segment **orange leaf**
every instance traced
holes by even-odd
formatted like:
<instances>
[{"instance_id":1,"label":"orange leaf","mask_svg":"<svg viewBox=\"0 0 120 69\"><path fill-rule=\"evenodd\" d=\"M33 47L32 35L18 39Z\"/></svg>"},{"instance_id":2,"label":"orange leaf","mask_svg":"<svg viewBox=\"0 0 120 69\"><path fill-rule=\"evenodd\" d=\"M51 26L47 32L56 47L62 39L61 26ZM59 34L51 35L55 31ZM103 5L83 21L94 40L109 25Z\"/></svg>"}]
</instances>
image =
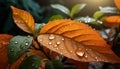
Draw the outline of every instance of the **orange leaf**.
<instances>
[{"instance_id":1,"label":"orange leaf","mask_svg":"<svg viewBox=\"0 0 120 69\"><path fill-rule=\"evenodd\" d=\"M120 11L120 0L114 0L115 4Z\"/></svg>"},{"instance_id":2,"label":"orange leaf","mask_svg":"<svg viewBox=\"0 0 120 69\"><path fill-rule=\"evenodd\" d=\"M110 16L106 18L105 17L104 24L107 28L108 27L119 27L120 23L120 16Z\"/></svg>"},{"instance_id":3,"label":"orange leaf","mask_svg":"<svg viewBox=\"0 0 120 69\"><path fill-rule=\"evenodd\" d=\"M27 57L26 53L24 54L15 62L11 65L10 69L19 69L19 66L23 60ZM39 55L45 57L45 56L41 51L31 50L30 49L30 54L33 55Z\"/></svg>"},{"instance_id":4,"label":"orange leaf","mask_svg":"<svg viewBox=\"0 0 120 69\"><path fill-rule=\"evenodd\" d=\"M8 46L9 41L13 36L5 34L0 34L0 69L7 69L8 63L7 49L7 44Z\"/></svg>"},{"instance_id":5,"label":"orange leaf","mask_svg":"<svg viewBox=\"0 0 120 69\"><path fill-rule=\"evenodd\" d=\"M28 56L25 54L23 54L19 59L10 66L10 69L19 69L19 67L20 63Z\"/></svg>"},{"instance_id":6,"label":"orange leaf","mask_svg":"<svg viewBox=\"0 0 120 69\"><path fill-rule=\"evenodd\" d=\"M109 47L99 46L100 47L96 46L91 47L93 46L91 46L87 47L89 46L82 45L82 44L78 42L73 40L74 39L67 38L59 35L47 34L42 34L44 35L39 35L38 37L38 41L44 46L56 52L69 58L72 59L79 61L86 62L98 62L96 61L105 62L120 62L120 59L113 53Z\"/></svg>"},{"instance_id":7,"label":"orange leaf","mask_svg":"<svg viewBox=\"0 0 120 69\"><path fill-rule=\"evenodd\" d=\"M114 62L114 61L113 57L117 58L117 60L119 60L117 56L115 56L115 55L112 51L109 46L99 33L87 25L83 23L70 20L57 20L50 22L45 25L41 30L40 32L41 34L45 34L46 35L41 35L38 37L38 41L45 46L50 49L56 51L54 52L62 53L63 55L76 60L81 61L87 62L92 61L97 61L110 62ZM89 56L89 58L88 59L84 58L80 59L76 54L77 53L82 56L85 54L86 51L87 58ZM64 41L62 41L62 37L63 38L65 37L66 40ZM58 43L59 46L59 44L60 43L61 43L60 46L57 47L57 43ZM78 49L79 49L79 48L84 50L82 50L79 51ZM57 49L59 48L60 48L60 51L58 50ZM82 55L78 53L83 53ZM54 35L54 34L58 34L59 35ZM115 59L115 61L116 63L117 61ZM73 54L69 53L72 52ZM58 48L56 49L55 47L56 47ZM51 34L53 35L48 35ZM57 36L60 35L62 36ZM97 59L99 60L94 60ZM60 42L58 42L59 40ZM77 52L76 50L77 50L78 50ZM90 55L88 55L89 53ZM85 55L84 57L86 57ZM96 59L95 57L96 55ZM71 39L68 39L69 38ZM54 39L56 40L53 40ZM75 57L72 57L73 56Z\"/></svg>"},{"instance_id":8,"label":"orange leaf","mask_svg":"<svg viewBox=\"0 0 120 69\"><path fill-rule=\"evenodd\" d=\"M34 20L32 16L32 15L25 11L14 7L15 6L11 6L11 8L13 12L13 18L16 25L24 31L30 33L34 34L35 30L34 29L35 25L34 24Z\"/></svg>"},{"instance_id":9,"label":"orange leaf","mask_svg":"<svg viewBox=\"0 0 120 69\"><path fill-rule=\"evenodd\" d=\"M41 29L40 34L52 34L50 33L55 34L59 34L66 37L71 38L79 42L80 42L85 45L89 46L93 45L91 46L108 46L106 43L106 42L98 32L94 30L90 27L87 25L83 23L70 20L56 20L48 23Z\"/></svg>"}]
</instances>

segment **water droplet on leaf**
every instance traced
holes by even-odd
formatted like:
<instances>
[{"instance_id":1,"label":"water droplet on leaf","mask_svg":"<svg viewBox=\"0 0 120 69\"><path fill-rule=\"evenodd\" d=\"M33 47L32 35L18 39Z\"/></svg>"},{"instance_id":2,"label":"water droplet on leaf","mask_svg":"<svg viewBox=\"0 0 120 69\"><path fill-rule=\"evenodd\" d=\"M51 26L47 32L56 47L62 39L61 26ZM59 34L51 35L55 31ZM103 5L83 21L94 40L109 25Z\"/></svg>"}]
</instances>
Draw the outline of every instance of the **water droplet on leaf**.
<instances>
[{"instance_id":1,"label":"water droplet on leaf","mask_svg":"<svg viewBox=\"0 0 120 69\"><path fill-rule=\"evenodd\" d=\"M19 42L15 41L15 45L16 44Z\"/></svg>"},{"instance_id":2,"label":"water droplet on leaf","mask_svg":"<svg viewBox=\"0 0 120 69\"><path fill-rule=\"evenodd\" d=\"M70 53L73 53L73 51L70 51Z\"/></svg>"},{"instance_id":3,"label":"water droplet on leaf","mask_svg":"<svg viewBox=\"0 0 120 69\"><path fill-rule=\"evenodd\" d=\"M53 43L51 42L47 43L50 45Z\"/></svg>"},{"instance_id":4,"label":"water droplet on leaf","mask_svg":"<svg viewBox=\"0 0 120 69\"><path fill-rule=\"evenodd\" d=\"M32 36L29 35L26 37L30 38Z\"/></svg>"},{"instance_id":5,"label":"water droplet on leaf","mask_svg":"<svg viewBox=\"0 0 120 69\"><path fill-rule=\"evenodd\" d=\"M59 46L55 45L54 45L55 48Z\"/></svg>"},{"instance_id":6,"label":"water droplet on leaf","mask_svg":"<svg viewBox=\"0 0 120 69\"><path fill-rule=\"evenodd\" d=\"M25 44L26 46L30 44L28 43L27 41Z\"/></svg>"},{"instance_id":7,"label":"water droplet on leaf","mask_svg":"<svg viewBox=\"0 0 120 69\"><path fill-rule=\"evenodd\" d=\"M57 41L56 44L59 45L60 45L61 42Z\"/></svg>"},{"instance_id":8,"label":"water droplet on leaf","mask_svg":"<svg viewBox=\"0 0 120 69\"><path fill-rule=\"evenodd\" d=\"M86 56L85 54L85 58L88 58L87 54Z\"/></svg>"},{"instance_id":9,"label":"water droplet on leaf","mask_svg":"<svg viewBox=\"0 0 120 69\"><path fill-rule=\"evenodd\" d=\"M76 49L76 54L81 57L83 57L85 53L85 51L81 49L77 50Z\"/></svg>"},{"instance_id":10,"label":"water droplet on leaf","mask_svg":"<svg viewBox=\"0 0 120 69\"><path fill-rule=\"evenodd\" d=\"M64 38L61 39L64 40Z\"/></svg>"},{"instance_id":11,"label":"water droplet on leaf","mask_svg":"<svg viewBox=\"0 0 120 69\"><path fill-rule=\"evenodd\" d=\"M50 40L53 40L55 37L52 33L49 37Z\"/></svg>"},{"instance_id":12,"label":"water droplet on leaf","mask_svg":"<svg viewBox=\"0 0 120 69\"><path fill-rule=\"evenodd\" d=\"M95 57L95 60L98 61L98 57Z\"/></svg>"},{"instance_id":13,"label":"water droplet on leaf","mask_svg":"<svg viewBox=\"0 0 120 69\"><path fill-rule=\"evenodd\" d=\"M39 39L40 43L42 40L43 39Z\"/></svg>"}]
</instances>

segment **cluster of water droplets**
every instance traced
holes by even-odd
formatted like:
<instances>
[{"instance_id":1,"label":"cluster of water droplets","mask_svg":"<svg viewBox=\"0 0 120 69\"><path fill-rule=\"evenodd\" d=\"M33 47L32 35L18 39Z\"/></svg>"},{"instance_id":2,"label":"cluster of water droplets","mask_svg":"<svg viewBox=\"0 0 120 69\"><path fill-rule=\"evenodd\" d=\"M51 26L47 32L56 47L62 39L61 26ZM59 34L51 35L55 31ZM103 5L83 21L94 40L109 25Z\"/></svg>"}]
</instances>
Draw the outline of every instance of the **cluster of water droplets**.
<instances>
[{"instance_id":1,"label":"cluster of water droplets","mask_svg":"<svg viewBox=\"0 0 120 69\"><path fill-rule=\"evenodd\" d=\"M62 40L57 40L55 39L60 39L56 37L58 36L56 35L50 34L48 37L49 41L48 42L49 47L55 50L55 48L57 52L57 49L62 56L63 52L65 55L65 51L67 55L68 53L71 54L69 53L73 54L77 54L75 55L77 56L81 59L85 60L85 61L89 60L94 61L106 61L108 60L103 60L107 58L97 57L101 55L98 53L97 54L93 52L95 51L91 49L86 47L82 47L82 48L78 46L76 49L72 49L69 51L68 52L65 46L62 47L61 43L62 44L64 42L65 38L63 37L60 38ZM39 40L42 41L42 39ZM55 41L55 42L54 43L54 41Z\"/></svg>"}]
</instances>

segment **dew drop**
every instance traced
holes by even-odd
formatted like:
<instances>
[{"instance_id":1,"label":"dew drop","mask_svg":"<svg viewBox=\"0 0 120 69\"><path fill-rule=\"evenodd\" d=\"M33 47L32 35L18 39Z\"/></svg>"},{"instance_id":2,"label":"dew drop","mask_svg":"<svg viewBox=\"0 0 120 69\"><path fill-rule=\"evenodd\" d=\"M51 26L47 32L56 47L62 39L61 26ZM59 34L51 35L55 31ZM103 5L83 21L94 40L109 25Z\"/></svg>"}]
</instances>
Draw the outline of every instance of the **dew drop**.
<instances>
[{"instance_id":1,"label":"dew drop","mask_svg":"<svg viewBox=\"0 0 120 69\"><path fill-rule=\"evenodd\" d=\"M58 48L57 46L56 50L60 49Z\"/></svg>"},{"instance_id":2,"label":"dew drop","mask_svg":"<svg viewBox=\"0 0 120 69\"><path fill-rule=\"evenodd\" d=\"M61 55L64 53L60 52Z\"/></svg>"},{"instance_id":3,"label":"dew drop","mask_svg":"<svg viewBox=\"0 0 120 69\"><path fill-rule=\"evenodd\" d=\"M29 35L26 37L30 38L32 36Z\"/></svg>"},{"instance_id":4,"label":"dew drop","mask_svg":"<svg viewBox=\"0 0 120 69\"><path fill-rule=\"evenodd\" d=\"M80 49L78 50L76 50L76 54L81 57L83 57L85 53L84 50Z\"/></svg>"},{"instance_id":5,"label":"dew drop","mask_svg":"<svg viewBox=\"0 0 120 69\"><path fill-rule=\"evenodd\" d=\"M86 56L85 54L85 58L88 58L87 54Z\"/></svg>"},{"instance_id":6,"label":"dew drop","mask_svg":"<svg viewBox=\"0 0 120 69\"><path fill-rule=\"evenodd\" d=\"M50 40L53 40L55 37L52 33L49 37Z\"/></svg>"},{"instance_id":7,"label":"dew drop","mask_svg":"<svg viewBox=\"0 0 120 69\"><path fill-rule=\"evenodd\" d=\"M39 39L40 43L42 40L43 39Z\"/></svg>"},{"instance_id":8,"label":"dew drop","mask_svg":"<svg viewBox=\"0 0 120 69\"><path fill-rule=\"evenodd\" d=\"M95 57L95 60L98 61L98 57Z\"/></svg>"},{"instance_id":9,"label":"dew drop","mask_svg":"<svg viewBox=\"0 0 120 69\"><path fill-rule=\"evenodd\" d=\"M47 43L50 45L53 43L51 42Z\"/></svg>"},{"instance_id":10,"label":"dew drop","mask_svg":"<svg viewBox=\"0 0 120 69\"><path fill-rule=\"evenodd\" d=\"M70 51L70 53L73 53L73 51Z\"/></svg>"},{"instance_id":11,"label":"dew drop","mask_svg":"<svg viewBox=\"0 0 120 69\"><path fill-rule=\"evenodd\" d=\"M30 44L27 42L24 44L27 46Z\"/></svg>"},{"instance_id":12,"label":"dew drop","mask_svg":"<svg viewBox=\"0 0 120 69\"><path fill-rule=\"evenodd\" d=\"M62 40L65 40L63 37Z\"/></svg>"},{"instance_id":13,"label":"dew drop","mask_svg":"<svg viewBox=\"0 0 120 69\"><path fill-rule=\"evenodd\" d=\"M57 41L56 44L59 45L60 45L61 42Z\"/></svg>"},{"instance_id":14,"label":"dew drop","mask_svg":"<svg viewBox=\"0 0 120 69\"><path fill-rule=\"evenodd\" d=\"M16 44L19 42L15 41L15 45Z\"/></svg>"},{"instance_id":15,"label":"dew drop","mask_svg":"<svg viewBox=\"0 0 120 69\"><path fill-rule=\"evenodd\" d=\"M54 45L55 48L59 46L55 45Z\"/></svg>"}]
</instances>

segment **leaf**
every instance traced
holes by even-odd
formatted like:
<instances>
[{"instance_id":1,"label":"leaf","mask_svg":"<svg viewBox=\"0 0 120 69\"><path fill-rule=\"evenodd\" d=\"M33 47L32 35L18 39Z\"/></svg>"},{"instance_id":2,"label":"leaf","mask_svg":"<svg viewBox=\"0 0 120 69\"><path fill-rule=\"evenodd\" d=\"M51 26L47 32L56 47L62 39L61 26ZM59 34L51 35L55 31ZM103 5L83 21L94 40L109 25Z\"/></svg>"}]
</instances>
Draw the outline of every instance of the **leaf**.
<instances>
[{"instance_id":1,"label":"leaf","mask_svg":"<svg viewBox=\"0 0 120 69\"><path fill-rule=\"evenodd\" d=\"M70 12L68 8L60 4L51 4L51 7L55 9L57 9L68 15L70 14Z\"/></svg>"},{"instance_id":2,"label":"leaf","mask_svg":"<svg viewBox=\"0 0 120 69\"><path fill-rule=\"evenodd\" d=\"M8 45L10 40L13 36L12 35L4 34L0 34L0 69L7 69L8 65L8 60L7 49L7 45Z\"/></svg>"},{"instance_id":3,"label":"leaf","mask_svg":"<svg viewBox=\"0 0 120 69\"><path fill-rule=\"evenodd\" d=\"M102 17L104 14L102 12L98 11L94 13L93 18L97 19Z\"/></svg>"},{"instance_id":4,"label":"leaf","mask_svg":"<svg viewBox=\"0 0 120 69\"><path fill-rule=\"evenodd\" d=\"M10 69L19 69L19 67L23 60L25 60L28 56L25 52L20 58L11 65ZM33 50L29 50L31 55L37 55L41 56L45 58L45 56L41 51Z\"/></svg>"},{"instance_id":5,"label":"leaf","mask_svg":"<svg viewBox=\"0 0 120 69\"><path fill-rule=\"evenodd\" d=\"M19 69L38 69L40 65L42 58L41 57L36 55L32 55L32 56L26 58L20 65Z\"/></svg>"},{"instance_id":6,"label":"leaf","mask_svg":"<svg viewBox=\"0 0 120 69\"><path fill-rule=\"evenodd\" d=\"M58 19L63 19L64 17L62 15L58 14L56 15L54 15L49 18L49 21L52 21Z\"/></svg>"},{"instance_id":7,"label":"leaf","mask_svg":"<svg viewBox=\"0 0 120 69\"><path fill-rule=\"evenodd\" d=\"M13 18L16 25L24 31L29 33L34 34L35 30L34 29L35 25L34 24L34 20L32 16L32 15L25 11L14 7L15 6L11 6L11 8L13 12Z\"/></svg>"},{"instance_id":8,"label":"leaf","mask_svg":"<svg viewBox=\"0 0 120 69\"><path fill-rule=\"evenodd\" d=\"M102 24L102 21L98 20L95 19L88 16L84 17L80 17L75 19L75 21L81 21L87 23L97 23Z\"/></svg>"},{"instance_id":9,"label":"leaf","mask_svg":"<svg viewBox=\"0 0 120 69\"><path fill-rule=\"evenodd\" d=\"M44 46L58 53L67 57L71 59L73 59L77 61L86 62L99 62L97 61L102 62L110 62L115 63L115 62L119 63L120 61L120 59L114 54L110 48L111 47L105 46L93 46L95 45L91 46L81 44L82 42L81 43L69 38L64 37L59 35L47 34L42 34L44 35L39 35L38 37L38 41ZM47 39L50 38L51 35L56 37L53 39ZM41 40L47 40L45 41L39 41ZM98 43L96 40L96 44Z\"/></svg>"},{"instance_id":10,"label":"leaf","mask_svg":"<svg viewBox=\"0 0 120 69\"><path fill-rule=\"evenodd\" d=\"M114 0L115 4L120 11L120 0Z\"/></svg>"},{"instance_id":11,"label":"leaf","mask_svg":"<svg viewBox=\"0 0 120 69\"><path fill-rule=\"evenodd\" d=\"M106 17L104 21L104 25L107 27L115 27L113 28L118 27L119 27L120 21L120 16L108 16L110 17Z\"/></svg>"},{"instance_id":12,"label":"leaf","mask_svg":"<svg viewBox=\"0 0 120 69\"><path fill-rule=\"evenodd\" d=\"M24 53L20 58L13 63L10 67L10 69L18 69L23 60L27 57L26 53Z\"/></svg>"},{"instance_id":13,"label":"leaf","mask_svg":"<svg viewBox=\"0 0 120 69\"><path fill-rule=\"evenodd\" d=\"M36 35L39 35L39 33L41 29L45 24L46 23L39 23L41 24L35 23L35 31Z\"/></svg>"},{"instance_id":14,"label":"leaf","mask_svg":"<svg viewBox=\"0 0 120 69\"><path fill-rule=\"evenodd\" d=\"M11 64L17 60L25 51L27 51L30 46L32 42L33 38L29 36L28 37L22 36L17 36L11 39L9 44L8 47L8 52L9 64Z\"/></svg>"},{"instance_id":15,"label":"leaf","mask_svg":"<svg viewBox=\"0 0 120 69\"><path fill-rule=\"evenodd\" d=\"M86 5L87 4L76 4L76 5L72 7L70 14L71 18L72 17L76 14L80 12Z\"/></svg>"},{"instance_id":16,"label":"leaf","mask_svg":"<svg viewBox=\"0 0 120 69\"><path fill-rule=\"evenodd\" d=\"M83 23L70 20L56 20L48 23L42 28L40 32L43 35L39 35L38 37L38 41L44 46L52 50L69 58L80 61L87 62L93 61L110 62L120 62L117 60L119 60L118 58L112 51L109 47L109 46L99 33L95 30L94 30L90 27L87 25ZM57 34L59 35L54 35ZM115 58L117 59L112 59ZM44 40L46 41L43 41Z\"/></svg>"},{"instance_id":17,"label":"leaf","mask_svg":"<svg viewBox=\"0 0 120 69\"><path fill-rule=\"evenodd\" d=\"M56 60L52 61L47 61L45 67L45 69L63 69L63 66L61 62Z\"/></svg>"},{"instance_id":18,"label":"leaf","mask_svg":"<svg viewBox=\"0 0 120 69\"><path fill-rule=\"evenodd\" d=\"M119 13L120 12L116 9L118 8L112 7L102 7L100 6L99 8L102 13L111 13L111 14L115 13Z\"/></svg>"}]
</instances>

